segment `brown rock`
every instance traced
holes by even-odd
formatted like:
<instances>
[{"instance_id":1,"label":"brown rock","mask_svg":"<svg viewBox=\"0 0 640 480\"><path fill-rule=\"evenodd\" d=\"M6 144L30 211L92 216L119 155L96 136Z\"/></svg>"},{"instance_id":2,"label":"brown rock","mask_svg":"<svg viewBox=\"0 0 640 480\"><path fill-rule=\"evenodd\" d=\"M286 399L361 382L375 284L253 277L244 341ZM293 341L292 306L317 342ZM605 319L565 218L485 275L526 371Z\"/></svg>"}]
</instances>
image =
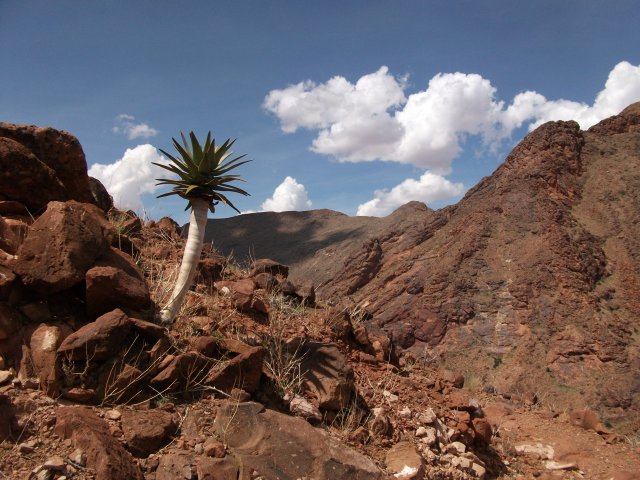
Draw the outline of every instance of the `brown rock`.
<instances>
[{"instance_id":1,"label":"brown rock","mask_svg":"<svg viewBox=\"0 0 640 480\"><path fill-rule=\"evenodd\" d=\"M132 457L124 448L109 432L108 425L94 414L91 410L85 407L58 407L56 411L56 423L55 432L61 439L70 439L73 446L83 450L87 457L87 466L96 471L96 480L110 480L118 478L137 480L143 480L144 476Z\"/></svg>"},{"instance_id":2,"label":"brown rock","mask_svg":"<svg viewBox=\"0 0 640 480\"><path fill-rule=\"evenodd\" d=\"M9 300L14 289L16 278L15 274L9 269L1 265L0 266L0 300Z\"/></svg>"},{"instance_id":3,"label":"brown rock","mask_svg":"<svg viewBox=\"0 0 640 480\"><path fill-rule=\"evenodd\" d=\"M261 273L268 273L274 276L279 276L283 278L287 278L289 271L289 267L273 260L269 259L258 259L253 262L251 273L250 276L254 277Z\"/></svg>"},{"instance_id":4,"label":"brown rock","mask_svg":"<svg viewBox=\"0 0 640 480\"><path fill-rule=\"evenodd\" d=\"M48 206L46 212L37 219L31 227L27 236L18 251L18 258L12 269L20 276L22 283L43 294L52 294L71 288L85 279L85 274L99 256L106 252L110 245L113 229L100 210L94 205L70 201L65 203L51 202Z\"/></svg>"},{"instance_id":5,"label":"brown rock","mask_svg":"<svg viewBox=\"0 0 640 480\"><path fill-rule=\"evenodd\" d=\"M119 404L131 402L139 400L144 393L142 382L145 378L145 373L135 366L127 364L120 367L119 361L116 365L109 365L108 368L104 369L99 379L98 392L98 396L104 404Z\"/></svg>"},{"instance_id":6,"label":"brown rock","mask_svg":"<svg viewBox=\"0 0 640 480\"><path fill-rule=\"evenodd\" d=\"M58 353L74 360L84 360L98 361L106 359L116 354L120 349L124 347L123 342L131 330L131 321L122 310L116 309L111 312L105 314L66 337L58 349Z\"/></svg>"},{"instance_id":7,"label":"brown rock","mask_svg":"<svg viewBox=\"0 0 640 480\"><path fill-rule=\"evenodd\" d=\"M30 340L30 352L32 365L40 381L40 386L49 396L56 397L59 391L61 384L62 371L57 356L57 350L62 342L71 332L70 327L59 325L51 325L41 324L32 334Z\"/></svg>"},{"instance_id":8,"label":"brown rock","mask_svg":"<svg viewBox=\"0 0 640 480\"><path fill-rule=\"evenodd\" d=\"M169 238L180 238L181 232L181 228L178 223L169 217L162 217L156 224L156 226L160 231L169 236Z\"/></svg>"},{"instance_id":9,"label":"brown rock","mask_svg":"<svg viewBox=\"0 0 640 480\"><path fill-rule=\"evenodd\" d=\"M383 475L376 465L369 459L340 443L301 418L288 416L271 410L266 410L259 404L251 402L241 403L230 402L225 404L218 410L213 427L217 435L224 435L225 441L230 452L248 470L254 469L265 478L289 478L293 479L306 478L317 480L382 480Z\"/></svg>"},{"instance_id":10,"label":"brown rock","mask_svg":"<svg viewBox=\"0 0 640 480\"><path fill-rule=\"evenodd\" d=\"M221 458L198 457L196 461L196 471L198 480L237 480L239 477L239 467L231 457Z\"/></svg>"},{"instance_id":11,"label":"brown rock","mask_svg":"<svg viewBox=\"0 0 640 480\"><path fill-rule=\"evenodd\" d=\"M66 189L54 170L41 161L28 148L16 141L2 136L2 127L0 123L0 169L3 173L0 177L0 191L10 199L24 204L35 213L45 208L48 202L56 200L68 200L69 196Z\"/></svg>"},{"instance_id":12,"label":"brown rock","mask_svg":"<svg viewBox=\"0 0 640 480\"><path fill-rule=\"evenodd\" d=\"M12 255L16 253L20 244L22 239L15 233L8 223L4 218L0 216L0 249L4 250L7 253L12 254Z\"/></svg>"},{"instance_id":13,"label":"brown rock","mask_svg":"<svg viewBox=\"0 0 640 480\"><path fill-rule=\"evenodd\" d=\"M67 390L63 391L62 396L66 399L74 402L81 403L92 403L96 398L96 391L92 389L76 388L72 388Z\"/></svg>"},{"instance_id":14,"label":"brown rock","mask_svg":"<svg viewBox=\"0 0 640 480\"><path fill-rule=\"evenodd\" d=\"M50 128L45 128L28 125L19 125L8 123L0 123L0 137L10 138L20 143L30 150L37 158L41 162L54 171L56 176L66 192L66 196L51 199L55 200L76 200L80 202L93 202L88 180L86 160L80 144L77 139L68 133ZM37 190L29 190L27 186L19 185L23 191L33 193ZM2 187L0 191L5 191Z\"/></svg>"},{"instance_id":15,"label":"brown rock","mask_svg":"<svg viewBox=\"0 0 640 480\"><path fill-rule=\"evenodd\" d=\"M472 421L473 428L475 432L475 438L486 445L490 445L492 440L493 432L491 425L486 419L482 418L477 418Z\"/></svg>"},{"instance_id":16,"label":"brown rock","mask_svg":"<svg viewBox=\"0 0 640 480\"><path fill-rule=\"evenodd\" d=\"M223 391L229 393L234 388L241 388L250 393L255 392L259 386L265 352L263 347L257 346L250 348L246 351L236 356L220 367L216 367L210 371L206 378L205 383Z\"/></svg>"},{"instance_id":17,"label":"brown rock","mask_svg":"<svg viewBox=\"0 0 640 480\"><path fill-rule=\"evenodd\" d=\"M264 290L269 292L275 290L277 287L279 282L278 282L277 278L269 273L263 272L265 273L260 273L256 275L253 279L257 287Z\"/></svg>"},{"instance_id":18,"label":"brown rock","mask_svg":"<svg viewBox=\"0 0 640 480\"><path fill-rule=\"evenodd\" d=\"M197 351L199 353L208 357L213 357L220 343L220 339L218 337L210 336L199 336L197 337L193 337L190 339L190 343L193 350Z\"/></svg>"},{"instance_id":19,"label":"brown rock","mask_svg":"<svg viewBox=\"0 0 640 480\"><path fill-rule=\"evenodd\" d=\"M162 410L124 410L122 413L122 427L125 439L127 443L128 449L134 456L144 458L155 452L168 442L171 435L175 433L177 426L171 414Z\"/></svg>"},{"instance_id":20,"label":"brown rock","mask_svg":"<svg viewBox=\"0 0 640 480\"><path fill-rule=\"evenodd\" d=\"M92 268L87 271L85 276L86 284L86 308L89 315L97 316L117 308L132 311L143 311L149 308L151 304L149 289L143 275L129 256L117 249L110 247L106 254L100 257Z\"/></svg>"},{"instance_id":21,"label":"brown rock","mask_svg":"<svg viewBox=\"0 0 640 480\"><path fill-rule=\"evenodd\" d=\"M108 192L102 183L97 179L93 177L88 177L89 186L91 194L93 199L93 203L106 213L110 211L113 207L113 198Z\"/></svg>"},{"instance_id":22,"label":"brown rock","mask_svg":"<svg viewBox=\"0 0 640 480\"><path fill-rule=\"evenodd\" d=\"M402 441L393 446L387 453L385 459L385 463L388 471L396 478L402 480L415 479L419 479L423 478L424 472L424 461L416 449L410 442Z\"/></svg>"},{"instance_id":23,"label":"brown rock","mask_svg":"<svg viewBox=\"0 0 640 480\"><path fill-rule=\"evenodd\" d=\"M598 414L588 409L583 410L575 410L570 413L570 418L572 423L585 429L594 431L600 434L606 434L610 433L610 430L606 428L600 420Z\"/></svg>"},{"instance_id":24,"label":"brown rock","mask_svg":"<svg viewBox=\"0 0 640 480\"><path fill-rule=\"evenodd\" d=\"M221 256L215 256L202 258L198 263L196 281L197 284L202 284L209 287L222 278L222 273L226 265L226 258Z\"/></svg>"},{"instance_id":25,"label":"brown rock","mask_svg":"<svg viewBox=\"0 0 640 480\"><path fill-rule=\"evenodd\" d=\"M157 389L162 390L174 391L183 390L193 387L204 380L213 360L193 351L178 355L172 359L166 367L151 380L151 384Z\"/></svg>"},{"instance_id":26,"label":"brown rock","mask_svg":"<svg viewBox=\"0 0 640 480\"><path fill-rule=\"evenodd\" d=\"M217 458L224 458L226 454L226 449L225 445L221 442L213 438L209 438L204 442L203 449L206 456Z\"/></svg>"},{"instance_id":27,"label":"brown rock","mask_svg":"<svg viewBox=\"0 0 640 480\"><path fill-rule=\"evenodd\" d=\"M248 311L252 309L253 295L255 289L255 285L252 279L243 279L238 281L223 281L215 282L214 286L216 290L224 295L229 295L236 309L240 311Z\"/></svg>"},{"instance_id":28,"label":"brown rock","mask_svg":"<svg viewBox=\"0 0 640 480\"><path fill-rule=\"evenodd\" d=\"M180 479L189 480L193 478L192 466L194 462L194 456L186 453L170 453L161 456L155 474L155 480L175 480Z\"/></svg>"}]
</instances>

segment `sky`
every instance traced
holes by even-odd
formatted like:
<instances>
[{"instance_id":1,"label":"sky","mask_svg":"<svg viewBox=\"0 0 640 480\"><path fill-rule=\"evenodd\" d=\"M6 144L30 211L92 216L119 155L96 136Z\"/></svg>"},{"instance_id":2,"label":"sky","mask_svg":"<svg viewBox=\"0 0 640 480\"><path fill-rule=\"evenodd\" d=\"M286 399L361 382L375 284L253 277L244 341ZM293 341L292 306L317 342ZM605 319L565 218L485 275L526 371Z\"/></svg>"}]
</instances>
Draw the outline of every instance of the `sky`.
<instances>
[{"instance_id":1,"label":"sky","mask_svg":"<svg viewBox=\"0 0 640 480\"><path fill-rule=\"evenodd\" d=\"M419 200L436 209L456 202L483 177L491 174L523 136L545 121L574 119L585 129L640 99L640 30L637 23L639 0L441 1L396 0L320 1L286 0L221 1L129 0L0 0L0 121L48 126L73 133L84 147L90 174L103 182L119 206L156 219L168 214L181 223L188 219L184 200L178 197L155 198L164 191L155 181L167 173L151 162L167 162L157 149L173 153L172 138L193 130L202 140L210 130L217 142L235 138L234 151L252 160L237 170L251 196L229 197L242 212L301 210L326 208L352 215L384 216L408 201ZM218 205L215 217L235 216L233 209Z\"/></svg>"}]
</instances>

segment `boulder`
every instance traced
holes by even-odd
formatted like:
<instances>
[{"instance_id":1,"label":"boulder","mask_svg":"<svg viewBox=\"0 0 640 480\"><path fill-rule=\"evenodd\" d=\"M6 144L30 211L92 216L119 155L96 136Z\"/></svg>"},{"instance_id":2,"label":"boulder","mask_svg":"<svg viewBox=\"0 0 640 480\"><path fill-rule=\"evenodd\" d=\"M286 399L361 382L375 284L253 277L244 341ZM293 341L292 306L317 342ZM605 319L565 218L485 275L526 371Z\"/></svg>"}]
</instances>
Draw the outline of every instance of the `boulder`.
<instances>
[{"instance_id":1,"label":"boulder","mask_svg":"<svg viewBox=\"0 0 640 480\"><path fill-rule=\"evenodd\" d=\"M196 461L196 471L198 480L237 480L239 477L239 467L232 458L228 457L224 458L220 458L198 457Z\"/></svg>"},{"instance_id":2,"label":"boulder","mask_svg":"<svg viewBox=\"0 0 640 480\"><path fill-rule=\"evenodd\" d=\"M68 202L49 202L46 212L34 222L17 253L18 257L13 266L14 272L20 276L22 283L44 295L53 294L71 288L84 280L86 272L91 268L97 258L107 252L113 235L113 229L99 208L94 205L70 201Z\"/></svg>"},{"instance_id":3,"label":"boulder","mask_svg":"<svg viewBox=\"0 0 640 480\"><path fill-rule=\"evenodd\" d=\"M411 443L406 441L402 441L393 446L387 453L385 458L385 462L387 469L396 479L400 480L419 479L423 478L424 473L424 460Z\"/></svg>"},{"instance_id":4,"label":"boulder","mask_svg":"<svg viewBox=\"0 0 640 480\"><path fill-rule=\"evenodd\" d=\"M40 381L40 388L53 398L59 393L62 373L60 364L57 360L57 350L64 339L71 333L71 329L65 325L53 325L41 324L32 334L29 342L31 361L36 374Z\"/></svg>"},{"instance_id":5,"label":"boulder","mask_svg":"<svg viewBox=\"0 0 640 480\"><path fill-rule=\"evenodd\" d=\"M253 262L251 273L250 275L254 277L261 273L268 273L274 276L279 276L282 278L287 278L289 271L289 267L273 260L269 259L258 259Z\"/></svg>"},{"instance_id":6,"label":"boulder","mask_svg":"<svg viewBox=\"0 0 640 480\"><path fill-rule=\"evenodd\" d=\"M119 441L110 434L108 425L105 421L97 417L88 407L57 407L56 412L56 421L55 432L61 439L69 439L74 448L82 449L86 455L88 467L95 470L96 480L128 479L133 480L143 480L144 476L131 454L125 450Z\"/></svg>"},{"instance_id":7,"label":"boulder","mask_svg":"<svg viewBox=\"0 0 640 480\"><path fill-rule=\"evenodd\" d=\"M264 348L260 346L250 348L218 367L213 368L207 376L205 383L225 392L230 393L233 388L240 388L250 393L255 392L259 386L265 352Z\"/></svg>"},{"instance_id":8,"label":"boulder","mask_svg":"<svg viewBox=\"0 0 640 480\"><path fill-rule=\"evenodd\" d=\"M148 286L143 275L129 256L117 249L112 247L96 261L95 265L85 273L86 287L86 308L89 315L95 317L117 308L129 311L143 311L151 306L151 300Z\"/></svg>"},{"instance_id":9,"label":"boulder","mask_svg":"<svg viewBox=\"0 0 640 480\"><path fill-rule=\"evenodd\" d=\"M127 346L123 344L131 329L131 321L122 310L117 309L105 314L66 337L58 349L58 353L74 360L86 360L97 361L104 360L114 355L121 349Z\"/></svg>"},{"instance_id":10,"label":"boulder","mask_svg":"<svg viewBox=\"0 0 640 480\"><path fill-rule=\"evenodd\" d=\"M113 198L108 192L102 183L97 179L93 177L88 177L90 191L93 198L93 203L106 213L114 207Z\"/></svg>"},{"instance_id":11,"label":"boulder","mask_svg":"<svg viewBox=\"0 0 640 480\"><path fill-rule=\"evenodd\" d=\"M215 256L213 257L205 257L200 260L197 267L197 273L195 283L204 285L209 287L222 278L222 273L226 265L226 258L219 256Z\"/></svg>"},{"instance_id":12,"label":"boulder","mask_svg":"<svg viewBox=\"0 0 640 480\"><path fill-rule=\"evenodd\" d=\"M125 439L128 449L134 456L143 458L147 457L152 453L158 450L169 441L171 435L175 433L177 426L171 414L165 411L155 409L153 410L124 410L122 413L122 427Z\"/></svg>"},{"instance_id":13,"label":"boulder","mask_svg":"<svg viewBox=\"0 0 640 480\"><path fill-rule=\"evenodd\" d=\"M45 128L29 125L22 125L0 122L0 137L11 139L23 145L36 157L39 162L49 168L54 174L53 180L62 185L63 196L53 198L49 200L75 200L89 203L93 203L87 172L87 165L84 153L80 144L76 138L68 133L51 128ZM30 189L27 185L19 184L19 188L35 200L40 194L39 188L49 188L48 184L38 184L38 189ZM32 205L38 208L46 206L47 200L38 205ZM3 166L0 171L5 171ZM22 203L28 204L28 200ZM4 188L0 188L4 192Z\"/></svg>"},{"instance_id":14,"label":"boulder","mask_svg":"<svg viewBox=\"0 0 640 480\"><path fill-rule=\"evenodd\" d=\"M9 199L20 202L27 206L30 211L37 213L46 207L48 202L56 200L68 200L69 196L66 189L56 174L54 170L41 161L25 146L14 140L0 136L0 169L3 173L0 177L0 190Z\"/></svg>"},{"instance_id":15,"label":"boulder","mask_svg":"<svg viewBox=\"0 0 640 480\"><path fill-rule=\"evenodd\" d=\"M212 364L212 360L194 351L190 351L176 356L150 381L152 386L158 390L177 391L195 387L204 380L207 373Z\"/></svg>"},{"instance_id":16,"label":"boulder","mask_svg":"<svg viewBox=\"0 0 640 480\"><path fill-rule=\"evenodd\" d=\"M214 283L215 289L219 292L230 297L234 306L237 310L245 312L251 310L254 298L255 284L252 279L243 279L236 281L219 281Z\"/></svg>"},{"instance_id":17,"label":"boulder","mask_svg":"<svg viewBox=\"0 0 640 480\"><path fill-rule=\"evenodd\" d=\"M11 228L6 219L0 216L0 249L4 250L7 254L15 254L21 242L21 240L15 232Z\"/></svg>"},{"instance_id":18,"label":"boulder","mask_svg":"<svg viewBox=\"0 0 640 480\"><path fill-rule=\"evenodd\" d=\"M385 476L370 459L333 439L325 432L312 426L305 420L265 409L262 405L252 402L241 403L229 402L219 408L213 425L214 431L224 439L232 456L238 459L247 471L255 469L263 478L289 480L304 478L318 480L380 480Z\"/></svg>"},{"instance_id":19,"label":"boulder","mask_svg":"<svg viewBox=\"0 0 640 480\"><path fill-rule=\"evenodd\" d=\"M320 408L327 410L339 410L348 406L355 391L354 378L354 373L346 358L340 351L336 344L311 341L306 341L302 339L295 339L287 343L288 353L301 357L301 373L303 371L304 387L316 397Z\"/></svg>"},{"instance_id":20,"label":"boulder","mask_svg":"<svg viewBox=\"0 0 640 480\"><path fill-rule=\"evenodd\" d=\"M192 464L195 460L193 455L186 452L175 453L173 452L161 456L155 474L155 480L173 480L180 479L189 480L193 478L192 469Z\"/></svg>"}]
</instances>

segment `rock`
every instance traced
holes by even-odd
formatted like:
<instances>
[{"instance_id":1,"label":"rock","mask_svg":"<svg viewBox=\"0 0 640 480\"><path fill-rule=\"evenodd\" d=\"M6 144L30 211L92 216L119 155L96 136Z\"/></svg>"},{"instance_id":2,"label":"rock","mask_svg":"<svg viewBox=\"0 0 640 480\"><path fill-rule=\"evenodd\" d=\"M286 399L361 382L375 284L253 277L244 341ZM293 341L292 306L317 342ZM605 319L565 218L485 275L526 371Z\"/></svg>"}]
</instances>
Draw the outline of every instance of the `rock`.
<instances>
[{"instance_id":1,"label":"rock","mask_svg":"<svg viewBox=\"0 0 640 480\"><path fill-rule=\"evenodd\" d=\"M322 420L322 415L318 408L316 407L310 402L303 397L295 394L289 403L289 409L291 413L297 416L310 420L318 421Z\"/></svg>"},{"instance_id":2,"label":"rock","mask_svg":"<svg viewBox=\"0 0 640 480\"><path fill-rule=\"evenodd\" d=\"M4 442L12 437L12 426L15 422L16 419L15 414L16 414L14 406L9 395L0 392L0 442Z\"/></svg>"},{"instance_id":3,"label":"rock","mask_svg":"<svg viewBox=\"0 0 640 480\"><path fill-rule=\"evenodd\" d=\"M233 459L227 457L223 459L221 458L198 457L196 461L196 472L198 480L239 480L239 468Z\"/></svg>"},{"instance_id":4,"label":"rock","mask_svg":"<svg viewBox=\"0 0 640 480\"><path fill-rule=\"evenodd\" d=\"M266 273L283 278L287 278L289 271L289 267L273 260L269 259L258 259L253 262L252 269L250 275L254 277L262 273Z\"/></svg>"},{"instance_id":5,"label":"rock","mask_svg":"<svg viewBox=\"0 0 640 480\"><path fill-rule=\"evenodd\" d=\"M383 474L370 459L339 443L321 430L316 429L304 420L264 409L262 405L251 402L245 403L227 403L218 410L213 427L218 435L223 435L230 453L235 456L248 471L255 470L266 479L277 478L293 480L303 478L318 480L366 480L383 479Z\"/></svg>"},{"instance_id":6,"label":"rock","mask_svg":"<svg viewBox=\"0 0 640 480\"><path fill-rule=\"evenodd\" d=\"M32 334L30 340L30 349L32 365L39 379L41 388L51 397L56 397L60 390L62 373L61 367L57 357L57 350L63 341L71 332L70 327L59 325L51 325L41 324Z\"/></svg>"},{"instance_id":7,"label":"rock","mask_svg":"<svg viewBox=\"0 0 640 480\"><path fill-rule=\"evenodd\" d=\"M611 431L605 427L600 420L599 416L591 410L586 409L584 410L575 410L569 413L570 419L573 424L588 430L592 430L600 434L607 434Z\"/></svg>"},{"instance_id":8,"label":"rock","mask_svg":"<svg viewBox=\"0 0 640 480\"><path fill-rule=\"evenodd\" d=\"M106 213L110 211L114 206L113 202L113 198L108 192L102 183L97 179L93 177L88 177L89 187L93 201L93 203Z\"/></svg>"},{"instance_id":9,"label":"rock","mask_svg":"<svg viewBox=\"0 0 640 480\"><path fill-rule=\"evenodd\" d=\"M15 254L22 240L13 230L7 221L0 215L0 249L4 250L7 254Z\"/></svg>"},{"instance_id":10,"label":"rock","mask_svg":"<svg viewBox=\"0 0 640 480\"><path fill-rule=\"evenodd\" d=\"M72 388L64 391L63 390L62 397L73 402L82 403L91 403L95 400L96 396L96 391L92 389L78 388Z\"/></svg>"},{"instance_id":11,"label":"rock","mask_svg":"<svg viewBox=\"0 0 640 480\"><path fill-rule=\"evenodd\" d=\"M143 274L128 255L110 246L108 251L96 261L95 265L87 271L85 276L86 284L86 308L89 315L95 317L119 307L124 310L140 312L150 308L151 304L150 292Z\"/></svg>"},{"instance_id":12,"label":"rock","mask_svg":"<svg viewBox=\"0 0 640 480\"><path fill-rule=\"evenodd\" d=\"M302 339L294 339L285 345L289 353L298 355L301 360L300 370L303 374L304 387L317 398L319 407L326 410L339 410L348 406L355 389L354 383L355 379L353 371L346 358L340 351L336 344L311 341L306 341Z\"/></svg>"},{"instance_id":13,"label":"rock","mask_svg":"<svg viewBox=\"0 0 640 480\"><path fill-rule=\"evenodd\" d=\"M9 198L24 204L35 213L44 208L48 202L55 200L65 200L69 198L67 191L54 170L42 162L27 148L14 140L1 136L1 124L0 126L0 170L4 174L0 178L0 191Z\"/></svg>"},{"instance_id":14,"label":"rock","mask_svg":"<svg viewBox=\"0 0 640 480\"><path fill-rule=\"evenodd\" d=\"M221 442L213 438L209 438L203 443L203 448L204 454L210 457L219 458L224 458L226 454L226 449L225 445Z\"/></svg>"},{"instance_id":15,"label":"rock","mask_svg":"<svg viewBox=\"0 0 640 480\"><path fill-rule=\"evenodd\" d=\"M265 352L264 348L260 346L256 346L248 349L220 366L214 367L208 374L205 380L205 384L210 385L224 392L229 393L234 388L241 388L250 393L255 392L259 386Z\"/></svg>"},{"instance_id":16,"label":"rock","mask_svg":"<svg viewBox=\"0 0 640 480\"><path fill-rule=\"evenodd\" d=\"M178 223L169 217L162 217L156 224L157 228L171 239L175 239L180 238L182 230Z\"/></svg>"},{"instance_id":17,"label":"rock","mask_svg":"<svg viewBox=\"0 0 640 480\"><path fill-rule=\"evenodd\" d=\"M70 201L65 203L59 202L51 202L44 213L32 225L17 254L18 258L13 267L14 272L20 276L22 283L44 295L53 294L71 288L85 279L85 275L96 259L108 250L113 233L113 229L100 210L94 205Z\"/></svg>"},{"instance_id":18,"label":"rock","mask_svg":"<svg viewBox=\"0 0 640 480\"><path fill-rule=\"evenodd\" d=\"M186 453L181 454L173 453L160 456L159 463L155 473L155 480L191 480L193 477L192 470L193 456Z\"/></svg>"},{"instance_id":19,"label":"rock","mask_svg":"<svg viewBox=\"0 0 640 480\"><path fill-rule=\"evenodd\" d=\"M252 279L244 279L237 281L223 281L215 282L214 286L216 290L224 295L229 295L234 306L237 310L245 312L251 310L253 299L253 294L255 290L255 285Z\"/></svg>"},{"instance_id":20,"label":"rock","mask_svg":"<svg viewBox=\"0 0 640 480\"><path fill-rule=\"evenodd\" d=\"M120 367L121 361L113 365L109 365L100 376L98 388L98 396L104 404L111 404L128 403L138 399L143 393L143 387L142 382L146 375L138 368L132 365L125 364Z\"/></svg>"},{"instance_id":21,"label":"rock","mask_svg":"<svg viewBox=\"0 0 640 480\"><path fill-rule=\"evenodd\" d=\"M472 420L473 428L476 434L475 436L475 440L486 445L490 445L492 441L493 434L493 430L490 423L486 419L482 418L477 418Z\"/></svg>"},{"instance_id":22,"label":"rock","mask_svg":"<svg viewBox=\"0 0 640 480\"><path fill-rule=\"evenodd\" d=\"M115 409L113 409L105 412L105 418L116 421L121 419L122 415L121 412Z\"/></svg>"},{"instance_id":23,"label":"rock","mask_svg":"<svg viewBox=\"0 0 640 480\"><path fill-rule=\"evenodd\" d=\"M0 266L0 300L9 300L14 289L16 278L15 274L9 269L1 265Z\"/></svg>"},{"instance_id":24,"label":"rock","mask_svg":"<svg viewBox=\"0 0 640 480\"><path fill-rule=\"evenodd\" d=\"M144 476L132 457L117 440L110 434L107 424L96 416L91 410L85 407L57 407L56 412L56 421L55 432L61 439L70 439L74 448L82 449L87 459L87 466L96 471L96 480L110 480L118 478L136 480L143 480Z\"/></svg>"},{"instance_id":25,"label":"rock","mask_svg":"<svg viewBox=\"0 0 640 480\"><path fill-rule=\"evenodd\" d=\"M403 441L396 444L388 451L385 458L385 462L387 469L396 479L400 480L419 479L423 477L424 473L424 461L422 457L411 443Z\"/></svg>"},{"instance_id":26,"label":"rock","mask_svg":"<svg viewBox=\"0 0 640 480\"><path fill-rule=\"evenodd\" d=\"M436 444L438 438L436 429L432 427L419 427L416 431L416 436L420 438L420 442L424 444L429 447L430 447Z\"/></svg>"},{"instance_id":27,"label":"rock","mask_svg":"<svg viewBox=\"0 0 640 480\"><path fill-rule=\"evenodd\" d=\"M277 278L269 273L263 272L265 273L260 273L253 277L253 280L258 288L262 289L268 292L274 291L278 286L279 282L278 282Z\"/></svg>"},{"instance_id":28,"label":"rock","mask_svg":"<svg viewBox=\"0 0 640 480\"><path fill-rule=\"evenodd\" d=\"M12 371L8 370L0 370L0 386L10 382L14 378L14 374Z\"/></svg>"},{"instance_id":29,"label":"rock","mask_svg":"<svg viewBox=\"0 0 640 480\"><path fill-rule=\"evenodd\" d=\"M122 427L128 450L136 457L144 458L157 451L170 440L170 436L176 432L177 426L171 414L162 410L124 410L122 414Z\"/></svg>"},{"instance_id":30,"label":"rock","mask_svg":"<svg viewBox=\"0 0 640 480\"><path fill-rule=\"evenodd\" d=\"M206 257L201 259L198 264L195 282L197 284L201 284L209 287L222 278L222 273L226 265L226 258L221 256L215 256L213 257Z\"/></svg>"},{"instance_id":31,"label":"rock","mask_svg":"<svg viewBox=\"0 0 640 480\"><path fill-rule=\"evenodd\" d=\"M93 198L91 194L87 172L87 163L81 146L77 139L68 133L50 128L45 128L28 125L20 125L1 122L0 127L0 137L13 140L29 150L39 163L37 167L19 163L13 168L24 168L20 173L25 176L32 172L35 176L39 175L45 165L53 175L47 178L52 184L40 182L24 182L24 178L4 177L10 183L7 187L18 189L26 199L15 198L6 192L4 184L0 189L6 195L10 196L12 200L18 200L33 209L43 208L49 200L75 200L81 202L93 203ZM46 200L42 193L51 190L53 184L60 185L62 189L61 195ZM0 170L5 172L5 165Z\"/></svg>"},{"instance_id":32,"label":"rock","mask_svg":"<svg viewBox=\"0 0 640 480\"><path fill-rule=\"evenodd\" d=\"M540 443L534 444L524 444L516 445L515 449L518 454L526 455L541 459L546 459L550 460L554 458L554 448L550 445L544 445Z\"/></svg>"},{"instance_id":33,"label":"rock","mask_svg":"<svg viewBox=\"0 0 640 480\"><path fill-rule=\"evenodd\" d=\"M188 339L192 349L197 352L208 357L213 357L218 348L220 341L219 337L209 336L199 336Z\"/></svg>"},{"instance_id":34,"label":"rock","mask_svg":"<svg viewBox=\"0 0 640 480\"><path fill-rule=\"evenodd\" d=\"M56 455L48 458L44 463L44 467L48 470L52 470L60 472L64 472L66 469L66 464L65 460L61 457Z\"/></svg>"},{"instance_id":35,"label":"rock","mask_svg":"<svg viewBox=\"0 0 640 480\"><path fill-rule=\"evenodd\" d=\"M574 462L558 462L550 460L545 462L545 468L552 471L567 470L578 470L578 465Z\"/></svg>"},{"instance_id":36,"label":"rock","mask_svg":"<svg viewBox=\"0 0 640 480\"><path fill-rule=\"evenodd\" d=\"M445 446L444 450L446 453L450 453L456 455L462 454L466 452L466 447L463 443L456 441Z\"/></svg>"},{"instance_id":37,"label":"rock","mask_svg":"<svg viewBox=\"0 0 640 480\"><path fill-rule=\"evenodd\" d=\"M387 437L391 435L393 428L391 422L389 418L383 411L377 413L371 423L370 428L371 433L378 436L383 437Z\"/></svg>"},{"instance_id":38,"label":"rock","mask_svg":"<svg viewBox=\"0 0 640 480\"><path fill-rule=\"evenodd\" d=\"M74 360L86 360L97 361L104 360L116 354L122 348L127 346L123 342L131 330L131 322L122 310L116 309L105 314L66 337L58 349L58 353Z\"/></svg>"},{"instance_id":39,"label":"rock","mask_svg":"<svg viewBox=\"0 0 640 480\"><path fill-rule=\"evenodd\" d=\"M36 323L48 322L51 318L51 313L49 307L47 303L43 301L38 301L20 305L19 309L25 318L31 322Z\"/></svg>"},{"instance_id":40,"label":"rock","mask_svg":"<svg viewBox=\"0 0 640 480\"><path fill-rule=\"evenodd\" d=\"M171 392L193 388L204 381L211 366L212 360L194 351L190 351L176 356L159 372L150 382L157 390L162 391L166 390Z\"/></svg>"},{"instance_id":41,"label":"rock","mask_svg":"<svg viewBox=\"0 0 640 480\"><path fill-rule=\"evenodd\" d=\"M418 419L423 425L429 425L434 423L437 419L437 417L434 411L431 407L429 407L423 412L419 414Z\"/></svg>"},{"instance_id":42,"label":"rock","mask_svg":"<svg viewBox=\"0 0 640 480\"><path fill-rule=\"evenodd\" d=\"M315 305L315 288L313 282L309 281L304 281L294 282L285 279L280 281L278 285L277 290L287 297L290 297L303 304L308 305Z\"/></svg>"},{"instance_id":43,"label":"rock","mask_svg":"<svg viewBox=\"0 0 640 480\"><path fill-rule=\"evenodd\" d=\"M10 339L21 326L21 316L11 307L4 302L0 302L0 340Z\"/></svg>"}]
</instances>

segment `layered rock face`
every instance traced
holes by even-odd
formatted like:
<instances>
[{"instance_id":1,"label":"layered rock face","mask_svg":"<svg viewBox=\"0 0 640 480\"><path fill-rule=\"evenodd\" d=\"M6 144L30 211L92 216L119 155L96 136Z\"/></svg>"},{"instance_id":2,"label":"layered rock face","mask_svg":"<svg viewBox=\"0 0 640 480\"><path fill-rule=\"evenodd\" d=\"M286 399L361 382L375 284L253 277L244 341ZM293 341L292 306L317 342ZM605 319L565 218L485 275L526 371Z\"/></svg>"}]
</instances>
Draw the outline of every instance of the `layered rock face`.
<instances>
[{"instance_id":1,"label":"layered rock face","mask_svg":"<svg viewBox=\"0 0 640 480\"><path fill-rule=\"evenodd\" d=\"M397 355L439 360L501 392L529 392L575 404L598 405L614 415L631 407L640 408L636 394L640 385L638 325L640 302L640 102L584 132L575 122L550 122L536 129L517 146L493 175L482 180L456 205L434 211L417 202L410 202L386 218L352 218L326 211L244 215L239 226L227 218L224 228L212 221L216 242L240 255L253 239L242 241L238 231L255 231L248 224L262 224L261 254L291 264L291 278L312 278L319 299L332 303L348 296L353 304L369 315L368 328L387 331ZM282 243L296 243L297 248L281 248Z\"/></svg>"}]
</instances>

